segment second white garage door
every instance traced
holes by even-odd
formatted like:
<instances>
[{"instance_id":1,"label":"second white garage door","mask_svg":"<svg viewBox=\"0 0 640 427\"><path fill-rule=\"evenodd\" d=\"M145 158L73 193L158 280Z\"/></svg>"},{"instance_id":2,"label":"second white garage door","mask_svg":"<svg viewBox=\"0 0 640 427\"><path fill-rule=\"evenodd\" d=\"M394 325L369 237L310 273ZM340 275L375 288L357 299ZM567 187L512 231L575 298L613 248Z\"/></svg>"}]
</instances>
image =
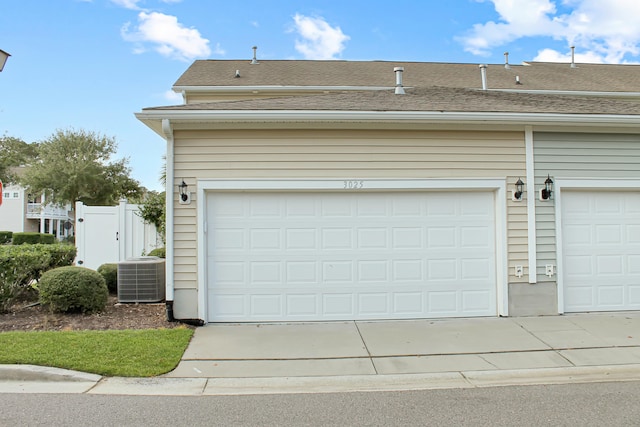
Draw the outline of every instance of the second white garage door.
<instances>
[{"instance_id":1,"label":"second white garage door","mask_svg":"<svg viewBox=\"0 0 640 427\"><path fill-rule=\"evenodd\" d=\"M570 312L636 310L640 310L640 192L605 192L567 191L562 193L562 231L564 310Z\"/></svg>"},{"instance_id":2,"label":"second white garage door","mask_svg":"<svg viewBox=\"0 0 640 427\"><path fill-rule=\"evenodd\" d=\"M284 321L422 318L496 315L496 265L494 192L318 192L308 193L286 192L254 192L220 193L207 193L207 292L209 321Z\"/></svg>"}]
</instances>

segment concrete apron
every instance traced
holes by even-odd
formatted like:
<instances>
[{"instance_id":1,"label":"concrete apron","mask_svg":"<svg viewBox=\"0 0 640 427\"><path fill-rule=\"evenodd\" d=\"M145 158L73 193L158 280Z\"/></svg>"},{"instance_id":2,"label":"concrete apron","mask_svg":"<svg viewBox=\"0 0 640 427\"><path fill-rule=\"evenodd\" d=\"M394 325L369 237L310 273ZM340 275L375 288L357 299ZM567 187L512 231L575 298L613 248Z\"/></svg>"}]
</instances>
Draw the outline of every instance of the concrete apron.
<instances>
[{"instance_id":1,"label":"concrete apron","mask_svg":"<svg viewBox=\"0 0 640 427\"><path fill-rule=\"evenodd\" d=\"M581 314L543 317L342 322L250 324L212 324L197 329L178 367L164 377L185 378L244 378L419 374L473 371L488 371L640 364L640 313Z\"/></svg>"}]
</instances>

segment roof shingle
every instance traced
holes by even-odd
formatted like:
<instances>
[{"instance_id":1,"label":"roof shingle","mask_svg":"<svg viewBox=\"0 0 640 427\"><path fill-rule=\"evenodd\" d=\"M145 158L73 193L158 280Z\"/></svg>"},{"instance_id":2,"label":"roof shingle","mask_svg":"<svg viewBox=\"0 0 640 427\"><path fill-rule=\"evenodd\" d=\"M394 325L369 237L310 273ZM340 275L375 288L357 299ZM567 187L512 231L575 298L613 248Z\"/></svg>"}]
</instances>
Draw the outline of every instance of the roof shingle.
<instances>
[{"instance_id":1,"label":"roof shingle","mask_svg":"<svg viewBox=\"0 0 640 427\"><path fill-rule=\"evenodd\" d=\"M193 63L175 83L174 87L189 87L290 86L365 87L393 87L395 83L393 68L398 65L404 67L404 86L409 87L422 87L435 86L465 88L481 88L481 77L478 64L374 61L319 61L297 60L261 60L259 64L253 65L247 60L198 60ZM489 65L487 71L488 89L498 89L615 92L640 92L640 65L578 64L576 68L571 68L570 64L532 62L521 65L511 65L508 69L503 65ZM236 69L241 76L236 78ZM518 76L520 84L515 83Z\"/></svg>"}]
</instances>

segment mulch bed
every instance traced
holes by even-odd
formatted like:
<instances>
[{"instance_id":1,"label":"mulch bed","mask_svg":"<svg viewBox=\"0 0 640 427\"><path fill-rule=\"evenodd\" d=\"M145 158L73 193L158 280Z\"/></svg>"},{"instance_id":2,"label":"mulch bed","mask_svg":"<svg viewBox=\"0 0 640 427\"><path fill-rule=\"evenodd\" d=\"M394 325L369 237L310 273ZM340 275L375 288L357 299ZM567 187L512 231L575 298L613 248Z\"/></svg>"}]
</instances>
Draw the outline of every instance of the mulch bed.
<instances>
[{"instance_id":1,"label":"mulch bed","mask_svg":"<svg viewBox=\"0 0 640 427\"><path fill-rule=\"evenodd\" d=\"M176 322L167 322L164 303L136 303L118 304L116 296L110 294L105 310L100 313L88 315L79 313L65 314L53 313L46 307L27 302L18 302L8 314L0 314L0 332L14 331L97 330L145 329L156 328L174 328L183 324Z\"/></svg>"}]
</instances>

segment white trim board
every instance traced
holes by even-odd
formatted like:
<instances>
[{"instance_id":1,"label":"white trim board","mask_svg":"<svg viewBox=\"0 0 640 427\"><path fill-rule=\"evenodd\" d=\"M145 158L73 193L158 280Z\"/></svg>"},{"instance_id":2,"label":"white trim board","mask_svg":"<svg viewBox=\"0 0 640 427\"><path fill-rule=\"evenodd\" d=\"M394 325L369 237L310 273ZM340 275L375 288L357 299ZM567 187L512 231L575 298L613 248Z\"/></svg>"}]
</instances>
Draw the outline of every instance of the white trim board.
<instances>
[{"instance_id":1,"label":"white trim board","mask_svg":"<svg viewBox=\"0 0 640 427\"><path fill-rule=\"evenodd\" d=\"M414 180L396 179L347 179L301 179L263 180L247 179L243 180L203 179L197 181L197 234L198 256L197 271L198 283L198 317L208 323L207 266L207 225L206 220L207 193L214 191L312 191L353 192L402 190L451 191L487 190L495 192L496 266L497 316L508 316L507 225L506 179L418 179Z\"/></svg>"},{"instance_id":2,"label":"white trim board","mask_svg":"<svg viewBox=\"0 0 640 427\"><path fill-rule=\"evenodd\" d=\"M534 155L534 139L532 127L528 125L525 129L526 171L527 207L528 265L528 276L529 284L533 284L537 283L537 248L536 225L536 207L535 209L537 194L535 188L535 172L534 168L535 164Z\"/></svg>"}]
</instances>

